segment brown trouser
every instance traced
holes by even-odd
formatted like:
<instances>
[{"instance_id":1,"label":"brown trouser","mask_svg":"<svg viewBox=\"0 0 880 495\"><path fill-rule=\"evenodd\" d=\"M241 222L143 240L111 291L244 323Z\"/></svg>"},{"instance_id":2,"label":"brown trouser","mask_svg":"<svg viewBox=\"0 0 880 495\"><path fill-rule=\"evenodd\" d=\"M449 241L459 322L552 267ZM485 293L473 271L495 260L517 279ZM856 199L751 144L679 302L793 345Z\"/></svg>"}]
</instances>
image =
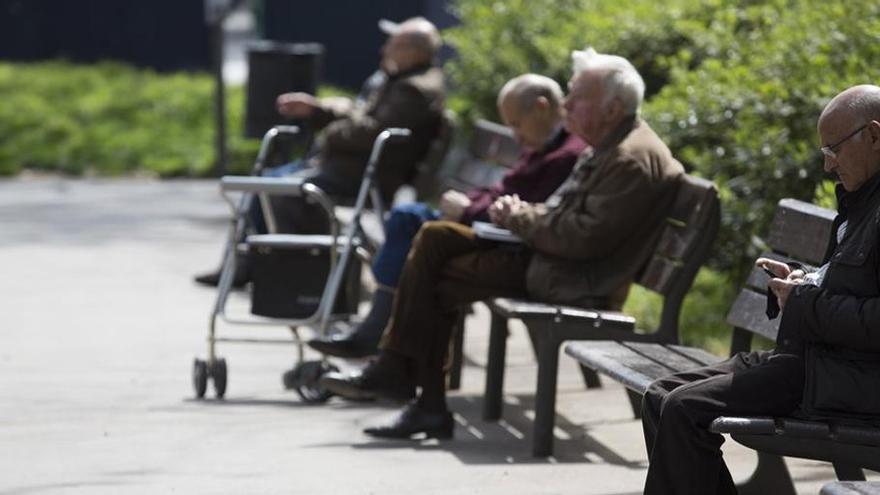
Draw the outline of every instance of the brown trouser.
<instances>
[{"instance_id":1,"label":"brown trouser","mask_svg":"<svg viewBox=\"0 0 880 495\"><path fill-rule=\"evenodd\" d=\"M444 362L456 317L461 305L492 297L523 297L525 293L525 275L531 251L523 246L502 244L477 238L470 228L454 222L436 221L425 223L415 238L400 280L390 320L382 348L409 357L416 363L420 371L419 381L422 386L442 384Z\"/></svg>"}]
</instances>

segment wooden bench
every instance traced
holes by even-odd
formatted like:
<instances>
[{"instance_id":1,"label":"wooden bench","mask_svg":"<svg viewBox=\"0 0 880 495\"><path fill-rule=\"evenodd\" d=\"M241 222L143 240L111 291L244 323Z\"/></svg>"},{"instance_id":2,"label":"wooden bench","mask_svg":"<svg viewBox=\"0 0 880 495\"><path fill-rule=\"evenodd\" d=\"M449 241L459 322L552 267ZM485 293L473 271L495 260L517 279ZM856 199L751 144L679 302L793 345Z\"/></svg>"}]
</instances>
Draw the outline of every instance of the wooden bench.
<instances>
[{"instance_id":1,"label":"wooden bench","mask_svg":"<svg viewBox=\"0 0 880 495\"><path fill-rule=\"evenodd\" d=\"M758 451L758 465L751 478L738 488L742 495L770 493L784 495L795 495L793 483L781 456L801 457L831 462L839 479L847 480L865 480L861 468L880 470L880 429L848 426L789 418L752 418L720 417L713 422L710 431L728 434L739 443ZM651 382L665 375L717 362L719 358L699 349L670 345L604 341L568 343L565 350L581 364L611 377L638 394L643 394ZM783 261L799 261L808 266L821 264L831 234L834 212L798 200L784 199L778 204L767 240L772 252L762 255ZM727 316L727 322L732 325L731 354L750 350L754 334L775 340L779 319L769 320L765 315L767 275L757 267L751 273Z\"/></svg>"},{"instance_id":2,"label":"wooden bench","mask_svg":"<svg viewBox=\"0 0 880 495\"><path fill-rule=\"evenodd\" d=\"M821 490L820 495L880 495L880 482L833 482L825 485Z\"/></svg>"},{"instance_id":3,"label":"wooden bench","mask_svg":"<svg viewBox=\"0 0 880 495\"><path fill-rule=\"evenodd\" d=\"M663 306L659 328L647 333L634 333L635 318L618 312L545 304L530 301L499 298L486 302L492 314L483 413L483 418L492 421L501 418L508 320L519 319L525 324L538 360L538 368L532 453L536 456L552 455L559 349L562 343L570 340L629 339L647 342L677 342L679 317L682 301L700 267L707 257L721 221L716 187L711 182L691 176L685 176L652 256L637 277L636 283L663 296ZM598 378L592 371L583 369L587 387L599 386Z\"/></svg>"}]
</instances>

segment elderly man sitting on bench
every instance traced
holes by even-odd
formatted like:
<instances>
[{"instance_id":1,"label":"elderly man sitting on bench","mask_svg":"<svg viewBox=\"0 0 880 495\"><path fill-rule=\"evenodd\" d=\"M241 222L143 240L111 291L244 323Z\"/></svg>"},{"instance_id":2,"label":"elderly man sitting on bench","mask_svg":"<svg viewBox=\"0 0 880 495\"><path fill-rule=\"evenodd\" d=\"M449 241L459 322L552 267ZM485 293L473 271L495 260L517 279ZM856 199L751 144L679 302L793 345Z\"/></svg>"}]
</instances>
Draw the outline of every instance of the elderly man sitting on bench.
<instances>
[{"instance_id":1,"label":"elderly man sitting on bench","mask_svg":"<svg viewBox=\"0 0 880 495\"><path fill-rule=\"evenodd\" d=\"M475 220L488 221L488 207L498 198L505 195L517 195L525 202L543 202L568 176L585 145L581 139L564 129L562 125L562 91L558 84L550 78L534 74L525 74L511 80L503 86L498 96L498 109L505 123L513 129L515 137L524 150L515 167L509 171L501 181L493 186L478 188L465 194L455 190L446 191L441 198L438 211L423 203L411 203L394 208L386 225L386 241L376 256L372 271L379 286L373 295L370 313L351 333L317 338L309 342L310 346L322 353L340 357L355 358L376 354L380 338L388 322L395 291L413 239L424 222L442 219L469 225Z\"/></svg>"},{"instance_id":2,"label":"elderly man sitting on bench","mask_svg":"<svg viewBox=\"0 0 880 495\"><path fill-rule=\"evenodd\" d=\"M380 358L359 374L349 375L338 373L325 375L320 383L337 394L354 398L385 397L402 399L413 397L419 385L419 398L408 405L390 424L364 430L369 435L388 438L408 438L416 434L448 439L453 433L453 420L446 403L443 367L456 314L461 305L495 296L530 297L547 302L599 308L619 307L636 272L644 263L665 222L666 211L675 197L683 168L656 134L638 116L644 92L643 80L631 63L622 57L600 54L591 50L573 53L574 70L565 104L567 129L595 147L582 153L570 177L545 203L529 203L516 196L500 197L488 211L493 221L522 238L523 245L503 245L477 237L471 228L452 222L427 222L417 235L402 274Z\"/></svg>"},{"instance_id":3,"label":"elderly man sitting on bench","mask_svg":"<svg viewBox=\"0 0 880 495\"><path fill-rule=\"evenodd\" d=\"M822 347L832 356L854 351L880 352L880 177L880 86L862 85L845 90L830 101L819 118L818 130L825 171L836 174L840 182L837 190L839 210L825 264L812 274L800 268L761 257L756 263L774 274L768 285L776 300L768 300L768 316L781 307L782 317L774 350L742 353L716 365L671 375L652 383L643 399L643 424L650 463L644 493L648 495L697 495L737 493L721 453L722 436L708 431L712 421L721 416L787 416L796 411L803 399L806 369L817 369L808 349ZM855 410L878 403L880 396L866 397L854 390L877 390L876 382L860 388L856 382L829 384L834 396L825 398L839 405L848 404Z\"/></svg>"}]
</instances>

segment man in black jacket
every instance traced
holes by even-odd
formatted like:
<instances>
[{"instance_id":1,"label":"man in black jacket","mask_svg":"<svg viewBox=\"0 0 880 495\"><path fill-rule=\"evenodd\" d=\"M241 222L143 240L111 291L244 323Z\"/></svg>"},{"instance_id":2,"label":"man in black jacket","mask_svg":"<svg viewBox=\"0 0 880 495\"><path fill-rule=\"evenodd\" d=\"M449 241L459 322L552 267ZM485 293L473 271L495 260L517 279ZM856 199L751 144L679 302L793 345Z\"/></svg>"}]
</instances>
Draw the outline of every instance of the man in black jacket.
<instances>
[{"instance_id":1,"label":"man in black jacket","mask_svg":"<svg viewBox=\"0 0 880 495\"><path fill-rule=\"evenodd\" d=\"M862 85L845 90L830 101L819 118L818 129L825 170L839 177L838 195L839 213L834 223L834 234L824 266L812 273L764 258L756 262L777 275L768 283L783 312L775 350L741 353L717 365L672 375L658 380L649 387L643 402L643 424L650 463L644 493L648 495L700 495L737 493L721 454L722 436L707 430L712 421L721 415L782 416L792 414L801 403L804 385L805 366L814 366L805 357L806 347L816 344L831 346L833 352L852 350L880 352L880 181L880 86Z\"/></svg>"}]
</instances>

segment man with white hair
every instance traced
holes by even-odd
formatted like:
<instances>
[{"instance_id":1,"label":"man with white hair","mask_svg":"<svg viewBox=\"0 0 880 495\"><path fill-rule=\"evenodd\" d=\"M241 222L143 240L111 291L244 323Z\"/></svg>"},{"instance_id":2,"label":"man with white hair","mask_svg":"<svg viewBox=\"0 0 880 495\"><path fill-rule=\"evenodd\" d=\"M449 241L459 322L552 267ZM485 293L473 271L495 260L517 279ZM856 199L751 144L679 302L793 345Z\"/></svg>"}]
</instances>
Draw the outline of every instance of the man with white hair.
<instances>
[{"instance_id":1,"label":"man with white hair","mask_svg":"<svg viewBox=\"0 0 880 495\"><path fill-rule=\"evenodd\" d=\"M683 169L657 135L638 116L645 86L635 68L624 58L587 51L573 53L575 71L565 103L567 128L594 147L582 154L567 181L544 203L529 203L516 196L502 196L488 210L493 222L521 237L521 246L502 245L478 238L470 228L451 222L427 222L417 235L403 271L379 359L358 375L328 374L320 382L331 391L353 398L378 397L413 398L417 384L420 388L418 399L408 405L390 424L364 430L370 436L406 439L417 433L445 439L453 436L453 419L446 406L443 367L457 310L463 304L492 297L528 297L547 302L598 308L619 308L635 275L647 260L678 188Z\"/></svg>"},{"instance_id":2,"label":"man with white hair","mask_svg":"<svg viewBox=\"0 0 880 495\"><path fill-rule=\"evenodd\" d=\"M867 419L880 417L880 394L877 390L876 375L856 369L869 361L880 362L880 177L880 86L862 85L845 90L830 101L818 119L818 133L826 172L836 174L840 182L837 189L839 212L833 224L831 241L823 267L807 275L804 269L761 257L756 263L777 275L768 284L783 312L774 350L743 352L719 364L664 377L651 384L643 400L643 425L650 462L644 491L646 495L697 495L737 493L721 452L722 436L709 432L710 423L720 416L787 416L796 411L804 399L803 414ZM823 399L815 404L804 392L805 373L814 369L816 377L834 377L823 382L819 378L810 394ZM846 366L853 352L861 353L860 362ZM819 361L809 349L820 349L824 357ZM833 404L832 410L814 412L824 404Z\"/></svg>"},{"instance_id":3,"label":"man with white hair","mask_svg":"<svg viewBox=\"0 0 880 495\"><path fill-rule=\"evenodd\" d=\"M378 286L373 295L371 307L367 317L350 332L313 339L308 345L324 354L350 358L364 357L376 354L379 341L390 316L394 294L413 239L421 226L428 221L443 219L469 225L474 221L489 221L488 208L498 197L515 194L527 201L543 202L568 176L585 145L581 139L563 128L563 93L558 83L550 78L536 74L525 74L509 80L498 94L497 103L502 119L513 130L516 141L524 148L517 163L497 184L477 188L466 193L451 189L443 193L437 210L423 203L409 203L393 208L385 226L386 238L383 246L374 258L373 271Z\"/></svg>"},{"instance_id":4,"label":"man with white hair","mask_svg":"<svg viewBox=\"0 0 880 495\"><path fill-rule=\"evenodd\" d=\"M375 139L383 129L391 127L409 128L413 133L401 143L388 144L377 169L376 178L380 192L386 202L390 203L396 190L414 177L417 165L427 152L441 125L445 91L443 72L433 64L442 43L439 33L432 23L421 17L415 17L398 24L385 20L379 22L380 29L390 35L381 51L380 71L369 78L358 100L338 97L320 99L306 93L298 92L282 94L277 99L278 112L288 117L307 120L311 128L318 130L315 147L307 158L263 172L272 176L294 175L304 177L330 195L345 198L356 196ZM274 198L279 224L287 231L302 233L316 233L326 229L326 221L319 208L291 198ZM249 281L248 259L243 255L238 263L233 285L239 288ZM254 201L249 216L256 232L266 232L260 204ZM195 277L196 282L207 285L217 285L220 273L216 271Z\"/></svg>"}]
</instances>

